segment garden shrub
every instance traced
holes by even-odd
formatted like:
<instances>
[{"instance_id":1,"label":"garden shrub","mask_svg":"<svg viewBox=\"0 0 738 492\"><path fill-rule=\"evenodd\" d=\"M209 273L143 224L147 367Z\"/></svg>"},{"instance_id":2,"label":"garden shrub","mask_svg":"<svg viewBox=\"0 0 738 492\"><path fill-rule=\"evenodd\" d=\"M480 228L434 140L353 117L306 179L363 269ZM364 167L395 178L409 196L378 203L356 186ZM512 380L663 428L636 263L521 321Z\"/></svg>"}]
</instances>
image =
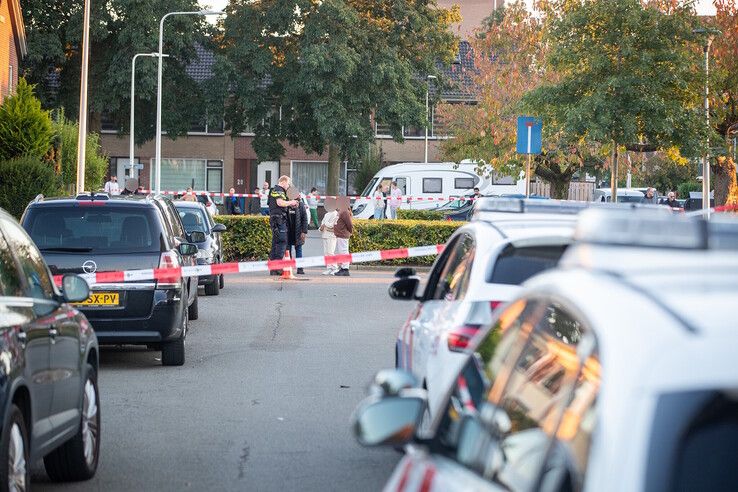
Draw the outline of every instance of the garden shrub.
<instances>
[{"instance_id":1,"label":"garden shrub","mask_svg":"<svg viewBox=\"0 0 738 492\"><path fill-rule=\"evenodd\" d=\"M0 206L16 218L20 218L28 203L39 194L46 196L55 196L58 192L58 179L51 164L32 157L22 157L17 159L5 160L0 160Z\"/></svg>"},{"instance_id":2,"label":"garden shrub","mask_svg":"<svg viewBox=\"0 0 738 492\"><path fill-rule=\"evenodd\" d=\"M444 220L445 218L444 213L434 210L425 210L403 209L397 209L398 219L409 220Z\"/></svg>"},{"instance_id":3,"label":"garden shrub","mask_svg":"<svg viewBox=\"0 0 738 492\"><path fill-rule=\"evenodd\" d=\"M28 84L22 77L18 83L15 93L7 98L0 107L0 159L7 160L26 156L40 159L45 156L51 147L54 134L49 112L42 109L40 101L33 95L33 86Z\"/></svg>"},{"instance_id":4,"label":"garden shrub","mask_svg":"<svg viewBox=\"0 0 738 492\"><path fill-rule=\"evenodd\" d=\"M463 222L398 220L390 221L358 220L353 221L354 233L350 242L350 252L383 250L440 244L444 244ZM271 233L268 217L256 216L217 216L216 221L228 226L228 231L222 235L225 261L262 261L267 259L271 245ZM381 264L394 264L429 265L433 263L435 256L392 260Z\"/></svg>"}]
</instances>

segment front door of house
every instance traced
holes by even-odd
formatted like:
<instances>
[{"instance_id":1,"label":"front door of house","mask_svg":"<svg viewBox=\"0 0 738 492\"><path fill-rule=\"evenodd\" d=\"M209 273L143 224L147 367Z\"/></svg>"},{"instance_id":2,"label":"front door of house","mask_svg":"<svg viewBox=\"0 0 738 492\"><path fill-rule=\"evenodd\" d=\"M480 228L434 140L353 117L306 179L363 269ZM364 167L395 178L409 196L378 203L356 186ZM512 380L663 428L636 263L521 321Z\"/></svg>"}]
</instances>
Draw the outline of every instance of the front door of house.
<instances>
[{"instance_id":1,"label":"front door of house","mask_svg":"<svg viewBox=\"0 0 738 492\"><path fill-rule=\"evenodd\" d=\"M264 161L259 164L257 168L257 176L259 187L265 181L269 183L270 187L276 185L279 177L279 162L275 161Z\"/></svg>"},{"instance_id":2,"label":"front door of house","mask_svg":"<svg viewBox=\"0 0 738 492\"><path fill-rule=\"evenodd\" d=\"M139 169L137 169L138 160L134 158L133 166L129 164L129 158L120 158L120 157L116 159L117 167L116 171L119 185L121 192L125 186L126 179L131 178L138 180L139 174Z\"/></svg>"}]
</instances>

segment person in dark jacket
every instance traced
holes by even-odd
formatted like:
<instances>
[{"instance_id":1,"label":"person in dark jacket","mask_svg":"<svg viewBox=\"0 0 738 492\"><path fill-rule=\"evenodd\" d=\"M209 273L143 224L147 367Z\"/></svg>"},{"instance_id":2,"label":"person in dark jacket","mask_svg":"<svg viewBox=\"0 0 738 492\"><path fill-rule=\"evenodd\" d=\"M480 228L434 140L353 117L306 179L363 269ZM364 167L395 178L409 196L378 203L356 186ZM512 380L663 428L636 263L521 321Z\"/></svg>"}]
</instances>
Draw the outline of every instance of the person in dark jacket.
<instances>
[{"instance_id":1,"label":"person in dark jacket","mask_svg":"<svg viewBox=\"0 0 738 492\"><path fill-rule=\"evenodd\" d=\"M644 198L641 201L641 203L648 204L659 204L655 195L655 189L651 187L649 187L646 191Z\"/></svg>"},{"instance_id":2,"label":"person in dark jacket","mask_svg":"<svg viewBox=\"0 0 738 492\"><path fill-rule=\"evenodd\" d=\"M296 207L290 207L288 213L288 234L289 250L291 254L293 246L295 255L291 258L303 258L302 250L308 230L309 223L306 208L302 199L298 198ZM297 274L304 274L303 268L297 268Z\"/></svg>"},{"instance_id":3,"label":"person in dark jacket","mask_svg":"<svg viewBox=\"0 0 738 492\"><path fill-rule=\"evenodd\" d=\"M672 208L681 208L679 203L676 199L676 193L672 191L668 193L667 198L662 204L666 205Z\"/></svg>"},{"instance_id":4,"label":"person in dark jacket","mask_svg":"<svg viewBox=\"0 0 738 492\"><path fill-rule=\"evenodd\" d=\"M247 214L252 215L261 215L261 209L260 205L261 201L260 196L261 189L257 186L253 192L253 197L249 198Z\"/></svg>"},{"instance_id":5,"label":"person in dark jacket","mask_svg":"<svg viewBox=\"0 0 738 492\"><path fill-rule=\"evenodd\" d=\"M272 188L269 192L268 204L270 225L272 232L272 242L269 259L274 260L282 260L289 243L288 235L289 214L289 210L298 206L298 202L294 200L290 200L287 195L287 191L291 186L291 177L284 175L279 178L277 185ZM271 270L269 275L282 275L282 270Z\"/></svg>"},{"instance_id":6,"label":"person in dark jacket","mask_svg":"<svg viewBox=\"0 0 738 492\"><path fill-rule=\"evenodd\" d=\"M241 215L242 213L240 202L240 198L235 195L235 189L230 187L229 194L225 199L226 215Z\"/></svg>"}]
</instances>

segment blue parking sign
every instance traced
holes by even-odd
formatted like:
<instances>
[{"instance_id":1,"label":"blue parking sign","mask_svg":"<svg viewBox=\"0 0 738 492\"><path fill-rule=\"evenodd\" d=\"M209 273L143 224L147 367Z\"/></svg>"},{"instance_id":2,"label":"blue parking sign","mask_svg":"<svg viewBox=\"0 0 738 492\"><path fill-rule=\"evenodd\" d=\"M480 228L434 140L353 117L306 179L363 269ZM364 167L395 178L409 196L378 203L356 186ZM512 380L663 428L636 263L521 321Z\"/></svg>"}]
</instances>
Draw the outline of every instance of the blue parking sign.
<instances>
[{"instance_id":1,"label":"blue parking sign","mask_svg":"<svg viewBox=\"0 0 738 492\"><path fill-rule=\"evenodd\" d=\"M522 154L540 154L542 150L542 122L539 118L527 116L519 116L517 122L517 153Z\"/></svg>"}]
</instances>

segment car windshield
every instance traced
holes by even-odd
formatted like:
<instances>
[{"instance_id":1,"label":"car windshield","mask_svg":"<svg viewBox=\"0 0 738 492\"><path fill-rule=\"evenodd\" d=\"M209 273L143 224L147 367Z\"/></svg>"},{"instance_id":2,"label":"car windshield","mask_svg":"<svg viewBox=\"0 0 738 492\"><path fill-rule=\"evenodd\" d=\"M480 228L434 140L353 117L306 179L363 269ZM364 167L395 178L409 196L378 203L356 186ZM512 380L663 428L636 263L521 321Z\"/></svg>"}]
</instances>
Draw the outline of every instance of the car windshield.
<instances>
[{"instance_id":1,"label":"car windshield","mask_svg":"<svg viewBox=\"0 0 738 492\"><path fill-rule=\"evenodd\" d=\"M154 211L150 209L127 207L117 207L109 202L101 206L88 206L72 205L53 207L39 207L31 208L25 224L26 229L41 251L54 252L128 253L140 253L159 252L161 245Z\"/></svg>"},{"instance_id":2,"label":"car windshield","mask_svg":"<svg viewBox=\"0 0 738 492\"><path fill-rule=\"evenodd\" d=\"M370 196L374 189L378 180L378 178L374 177L365 188L361 195L365 197Z\"/></svg>"},{"instance_id":3,"label":"car windshield","mask_svg":"<svg viewBox=\"0 0 738 492\"><path fill-rule=\"evenodd\" d=\"M192 232L197 231L208 233L209 232L207 215L202 209L193 207L181 208L178 207L178 212L179 214L185 229L188 234Z\"/></svg>"},{"instance_id":4,"label":"car windshield","mask_svg":"<svg viewBox=\"0 0 738 492\"><path fill-rule=\"evenodd\" d=\"M516 247L508 245L495 262L488 276L488 283L519 285L531 277L545 270L552 268L556 265L566 249L566 245L557 244L557 245L544 246Z\"/></svg>"}]
</instances>

